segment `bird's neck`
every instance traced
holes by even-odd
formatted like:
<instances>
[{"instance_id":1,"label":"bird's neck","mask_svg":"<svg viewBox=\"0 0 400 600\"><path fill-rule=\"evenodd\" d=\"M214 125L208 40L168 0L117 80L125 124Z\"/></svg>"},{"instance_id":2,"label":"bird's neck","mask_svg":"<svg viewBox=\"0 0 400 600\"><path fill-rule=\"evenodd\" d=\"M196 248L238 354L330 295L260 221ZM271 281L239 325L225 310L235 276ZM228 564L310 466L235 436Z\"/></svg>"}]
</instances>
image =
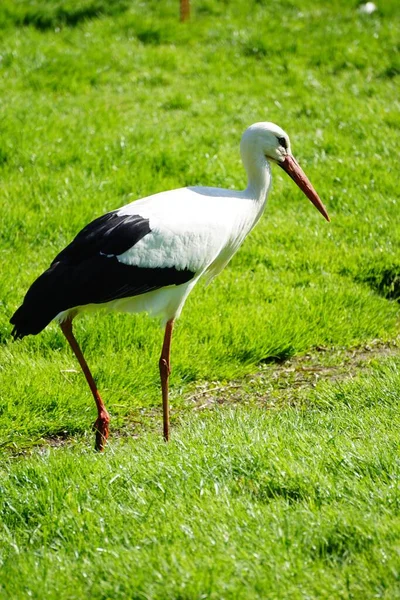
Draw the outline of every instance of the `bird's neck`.
<instances>
[{"instance_id":1,"label":"bird's neck","mask_svg":"<svg viewBox=\"0 0 400 600\"><path fill-rule=\"evenodd\" d=\"M253 155L249 160L245 154L241 156L247 173L248 183L245 192L246 196L254 200L259 204L264 205L271 185L271 168L269 163L266 159L263 154Z\"/></svg>"}]
</instances>

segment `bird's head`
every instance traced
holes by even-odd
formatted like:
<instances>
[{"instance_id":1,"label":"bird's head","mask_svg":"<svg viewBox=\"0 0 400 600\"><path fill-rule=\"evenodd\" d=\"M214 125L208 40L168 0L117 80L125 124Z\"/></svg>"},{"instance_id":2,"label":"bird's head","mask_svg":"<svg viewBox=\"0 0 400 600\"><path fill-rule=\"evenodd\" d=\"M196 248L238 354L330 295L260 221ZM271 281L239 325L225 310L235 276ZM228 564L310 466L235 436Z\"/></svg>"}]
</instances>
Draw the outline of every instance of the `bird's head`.
<instances>
[{"instance_id":1,"label":"bird's head","mask_svg":"<svg viewBox=\"0 0 400 600\"><path fill-rule=\"evenodd\" d=\"M289 137L285 131L275 124L270 122L262 122L251 125L244 133L241 141L242 155L250 152L253 156L262 154L267 160L275 163L281 167L294 181L324 217L328 221L330 221L328 214L317 193L302 169L292 154L290 141Z\"/></svg>"}]
</instances>

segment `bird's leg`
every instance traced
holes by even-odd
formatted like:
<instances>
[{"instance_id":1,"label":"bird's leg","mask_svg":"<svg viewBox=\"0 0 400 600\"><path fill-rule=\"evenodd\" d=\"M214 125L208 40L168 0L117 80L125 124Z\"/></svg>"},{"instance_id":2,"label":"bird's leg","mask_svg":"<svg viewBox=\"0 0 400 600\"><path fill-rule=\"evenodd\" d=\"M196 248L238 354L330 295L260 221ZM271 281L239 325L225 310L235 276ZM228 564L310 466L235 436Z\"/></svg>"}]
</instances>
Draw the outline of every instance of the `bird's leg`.
<instances>
[{"instance_id":1,"label":"bird's leg","mask_svg":"<svg viewBox=\"0 0 400 600\"><path fill-rule=\"evenodd\" d=\"M96 436L95 449L102 452L109 434L109 427L110 417L101 398L92 375L77 341L73 333L72 326L72 320L70 317L60 324L62 330L74 353L78 360L87 381L96 403L98 414L98 418L94 424L94 428L96 432Z\"/></svg>"},{"instance_id":2,"label":"bird's leg","mask_svg":"<svg viewBox=\"0 0 400 600\"><path fill-rule=\"evenodd\" d=\"M170 319L166 325L162 350L159 362L159 366L162 390L163 412L163 432L165 441L169 441L169 413L168 390L168 381L171 370L170 367L170 349L174 320Z\"/></svg>"}]
</instances>

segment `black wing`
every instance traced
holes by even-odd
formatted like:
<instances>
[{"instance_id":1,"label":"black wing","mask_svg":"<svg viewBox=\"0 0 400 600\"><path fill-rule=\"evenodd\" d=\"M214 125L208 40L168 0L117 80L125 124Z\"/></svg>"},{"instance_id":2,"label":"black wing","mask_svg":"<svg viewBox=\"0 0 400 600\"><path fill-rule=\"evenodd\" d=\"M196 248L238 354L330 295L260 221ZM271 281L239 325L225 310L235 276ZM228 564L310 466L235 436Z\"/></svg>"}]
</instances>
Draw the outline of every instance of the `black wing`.
<instances>
[{"instance_id":1,"label":"black wing","mask_svg":"<svg viewBox=\"0 0 400 600\"><path fill-rule=\"evenodd\" d=\"M52 263L53 264L64 261L70 264L76 264L80 263L85 259L99 254L106 255L118 255L123 253L132 247L145 236L151 232L149 220L144 218L139 215L118 215L118 211L113 211L102 216L96 219L83 228L69 245L56 256Z\"/></svg>"},{"instance_id":2,"label":"black wing","mask_svg":"<svg viewBox=\"0 0 400 600\"><path fill-rule=\"evenodd\" d=\"M85 227L66 248L57 255L49 268L30 287L21 306L9 321L15 326L11 334L17 339L29 334L38 334L58 313L72 308L89 304L100 304L122 298L135 296L167 286L184 284L194 277L194 273L188 270L178 270L173 267L145 268L127 265L118 261L117 256L130 249L140 240L151 233L149 220L137 215L122 215L112 212L98 218Z\"/></svg>"}]
</instances>

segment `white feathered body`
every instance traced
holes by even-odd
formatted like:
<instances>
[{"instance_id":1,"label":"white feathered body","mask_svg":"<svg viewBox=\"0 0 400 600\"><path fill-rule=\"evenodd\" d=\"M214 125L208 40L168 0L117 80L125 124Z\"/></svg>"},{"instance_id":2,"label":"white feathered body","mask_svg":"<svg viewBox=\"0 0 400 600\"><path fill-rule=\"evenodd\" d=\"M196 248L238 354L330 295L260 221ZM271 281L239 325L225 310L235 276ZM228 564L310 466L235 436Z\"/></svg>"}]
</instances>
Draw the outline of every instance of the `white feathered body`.
<instances>
[{"instance_id":1,"label":"white feathered body","mask_svg":"<svg viewBox=\"0 0 400 600\"><path fill-rule=\"evenodd\" d=\"M187 269L195 273L193 279L181 285L173 285L128 298L122 298L101 304L89 304L59 313L55 320L62 321L70 314L102 309L113 311L134 313L144 311L153 316L160 317L163 324L169 320L179 316L186 298L202 275L209 281L219 274L230 260L261 216L265 203L265 196L263 203L246 191L233 191L219 188L203 187L186 187L156 194L133 202L117 210L118 215L138 215L149 220L151 232L125 252L117 256L118 261L124 264L144 268L173 267L179 270Z\"/></svg>"}]
</instances>

